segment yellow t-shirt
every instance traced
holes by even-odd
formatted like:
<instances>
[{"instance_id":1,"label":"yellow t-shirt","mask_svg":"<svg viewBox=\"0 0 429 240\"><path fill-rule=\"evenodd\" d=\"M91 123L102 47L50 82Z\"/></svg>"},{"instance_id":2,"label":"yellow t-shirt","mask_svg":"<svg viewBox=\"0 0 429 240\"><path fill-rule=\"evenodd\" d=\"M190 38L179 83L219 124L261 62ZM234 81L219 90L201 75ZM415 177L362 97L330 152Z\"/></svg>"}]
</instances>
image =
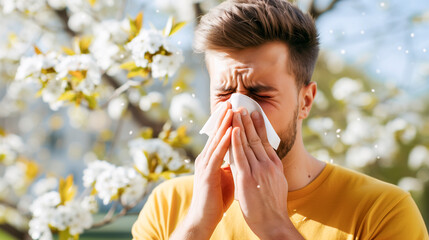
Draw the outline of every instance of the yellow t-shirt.
<instances>
[{"instance_id":1,"label":"yellow t-shirt","mask_svg":"<svg viewBox=\"0 0 429 240\"><path fill-rule=\"evenodd\" d=\"M395 186L336 165L327 164L319 176L312 182L300 190L289 192L288 197L288 209L290 218L297 229L305 239L379 239L420 240L429 239L425 224L416 205L409 194ZM193 176L187 176L166 181L155 188L141 212L138 219L133 226L132 233L135 240L162 239L167 239L185 216L191 202L193 186ZM213 240L241 239L246 240L259 239L247 225L240 209L238 202L234 201L216 228L211 238Z\"/></svg>"}]
</instances>

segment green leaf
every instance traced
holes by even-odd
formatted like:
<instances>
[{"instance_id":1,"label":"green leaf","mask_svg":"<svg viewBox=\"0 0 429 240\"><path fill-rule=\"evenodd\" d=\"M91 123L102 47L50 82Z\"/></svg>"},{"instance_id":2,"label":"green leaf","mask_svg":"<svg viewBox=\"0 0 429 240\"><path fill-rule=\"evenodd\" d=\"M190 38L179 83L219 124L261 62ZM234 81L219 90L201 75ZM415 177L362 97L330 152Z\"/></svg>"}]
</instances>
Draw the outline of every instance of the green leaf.
<instances>
[{"instance_id":1,"label":"green leaf","mask_svg":"<svg viewBox=\"0 0 429 240\"><path fill-rule=\"evenodd\" d=\"M68 73L74 77L80 80L84 79L86 76L86 71L69 71Z\"/></svg>"},{"instance_id":2,"label":"green leaf","mask_svg":"<svg viewBox=\"0 0 429 240\"><path fill-rule=\"evenodd\" d=\"M131 71L127 74L127 78L131 78L136 77L138 76L143 77L143 78L148 76L148 70L142 68L138 68L136 69L135 69Z\"/></svg>"},{"instance_id":3,"label":"green leaf","mask_svg":"<svg viewBox=\"0 0 429 240\"><path fill-rule=\"evenodd\" d=\"M34 45L33 47L36 54L39 55L44 53L38 48L38 47Z\"/></svg>"},{"instance_id":4,"label":"green leaf","mask_svg":"<svg viewBox=\"0 0 429 240\"><path fill-rule=\"evenodd\" d=\"M163 81L163 86L166 86L168 82L169 78L168 79L168 75L166 75Z\"/></svg>"},{"instance_id":5,"label":"green leaf","mask_svg":"<svg viewBox=\"0 0 429 240\"><path fill-rule=\"evenodd\" d=\"M79 39L79 47L82 54L88 54L89 52L89 48L92 42L92 37L86 36L87 37L83 37Z\"/></svg>"},{"instance_id":6,"label":"green leaf","mask_svg":"<svg viewBox=\"0 0 429 240\"><path fill-rule=\"evenodd\" d=\"M171 30L168 36L170 36L177 32L178 31L186 25L186 23L187 22L183 21L175 24L174 25Z\"/></svg>"},{"instance_id":7,"label":"green leaf","mask_svg":"<svg viewBox=\"0 0 429 240\"><path fill-rule=\"evenodd\" d=\"M36 94L36 97L41 97L43 92L44 88L42 88L38 90Z\"/></svg>"},{"instance_id":8,"label":"green leaf","mask_svg":"<svg viewBox=\"0 0 429 240\"><path fill-rule=\"evenodd\" d=\"M88 1L90 4L92 8L95 4L97 0L88 0Z\"/></svg>"},{"instance_id":9,"label":"green leaf","mask_svg":"<svg viewBox=\"0 0 429 240\"><path fill-rule=\"evenodd\" d=\"M149 139L153 138L153 129L149 127L144 128L141 132L140 135L143 139Z\"/></svg>"},{"instance_id":10,"label":"green leaf","mask_svg":"<svg viewBox=\"0 0 429 240\"><path fill-rule=\"evenodd\" d=\"M60 96L57 100L60 101L74 101L72 100L76 99L77 95L74 91L67 91L65 92L61 95Z\"/></svg>"},{"instance_id":11,"label":"green leaf","mask_svg":"<svg viewBox=\"0 0 429 240\"><path fill-rule=\"evenodd\" d=\"M143 12L139 12L139 13L136 17L135 21L135 25L137 32L136 30L137 35L142 27L143 23Z\"/></svg>"},{"instance_id":12,"label":"green leaf","mask_svg":"<svg viewBox=\"0 0 429 240\"><path fill-rule=\"evenodd\" d=\"M68 229L60 231L59 232L58 236L59 240L68 240L72 237L71 236Z\"/></svg>"},{"instance_id":13,"label":"green leaf","mask_svg":"<svg viewBox=\"0 0 429 240\"><path fill-rule=\"evenodd\" d=\"M93 110L94 108L95 110L98 106L97 99L96 101L96 96L92 95L91 96L87 95L84 95L84 97L88 104L88 107Z\"/></svg>"},{"instance_id":14,"label":"green leaf","mask_svg":"<svg viewBox=\"0 0 429 240\"><path fill-rule=\"evenodd\" d=\"M132 70L136 68L138 68L135 63L134 61L129 61L131 62L126 62L120 65L120 68L123 69L131 71Z\"/></svg>"},{"instance_id":15,"label":"green leaf","mask_svg":"<svg viewBox=\"0 0 429 240\"><path fill-rule=\"evenodd\" d=\"M66 179L60 179L59 187L59 191L61 202L60 204L64 205L64 204L73 199L76 193L76 189L77 190L73 183L73 175L69 175Z\"/></svg>"},{"instance_id":16,"label":"green leaf","mask_svg":"<svg viewBox=\"0 0 429 240\"><path fill-rule=\"evenodd\" d=\"M70 48L66 47L62 47L62 51L63 50L65 54L70 55L75 55L75 52Z\"/></svg>"}]
</instances>

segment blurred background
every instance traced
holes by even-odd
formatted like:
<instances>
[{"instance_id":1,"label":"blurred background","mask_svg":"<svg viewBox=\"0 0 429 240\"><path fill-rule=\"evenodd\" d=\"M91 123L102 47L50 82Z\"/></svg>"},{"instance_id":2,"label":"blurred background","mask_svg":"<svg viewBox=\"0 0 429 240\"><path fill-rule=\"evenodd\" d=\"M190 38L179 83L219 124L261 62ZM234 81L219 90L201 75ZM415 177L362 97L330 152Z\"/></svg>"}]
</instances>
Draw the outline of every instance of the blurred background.
<instances>
[{"instance_id":1,"label":"blurred background","mask_svg":"<svg viewBox=\"0 0 429 240\"><path fill-rule=\"evenodd\" d=\"M8 186L21 184L22 188L14 188L14 201L30 204L27 192L32 188L32 183L47 176L64 177L72 173L79 189L83 189L82 175L87 164L95 159L105 159L118 165L132 162L128 144L130 140L148 133L159 137L169 129L185 127L187 140L176 146L181 154L192 161L202 148L206 138L197 133L209 116L209 98L208 77L202 56L192 52L193 32L200 16L223 1L215 0L156 0L152 1L134 0L77 0L72 3L62 0L0 0L0 137L0 239L21 239L28 228L28 215L19 216L20 205L10 206ZM295 2L302 10L314 16L320 36L321 50L313 79L319 85L314 107L304 126L304 142L310 152L319 159L344 166L396 185L410 192L429 227L429 6L428 0L401 1L397 0L304 0ZM47 103L45 96L36 97L37 87L18 84L17 73L23 57L34 56L37 52L66 51L75 47L75 37L92 36L92 44L88 49L103 74L97 90L99 107L93 108L75 103L56 108ZM129 57L120 43L113 47L115 33L112 27L124 19L137 19L139 12L143 13L142 28L164 29L172 15L178 22L185 21L186 25L169 38L169 42L182 51L184 60L168 81L160 81L152 77L130 76L123 67L123 59ZM130 230L143 203L140 203L120 219L101 228L88 230L80 239L131 239ZM23 156L37 164L40 174L33 174L31 181L23 182L23 176L8 170L16 156ZM101 206L96 219L101 218L111 205ZM110 43L98 38L107 31L111 31ZM136 82L138 86L117 91L122 86Z\"/></svg>"}]
</instances>

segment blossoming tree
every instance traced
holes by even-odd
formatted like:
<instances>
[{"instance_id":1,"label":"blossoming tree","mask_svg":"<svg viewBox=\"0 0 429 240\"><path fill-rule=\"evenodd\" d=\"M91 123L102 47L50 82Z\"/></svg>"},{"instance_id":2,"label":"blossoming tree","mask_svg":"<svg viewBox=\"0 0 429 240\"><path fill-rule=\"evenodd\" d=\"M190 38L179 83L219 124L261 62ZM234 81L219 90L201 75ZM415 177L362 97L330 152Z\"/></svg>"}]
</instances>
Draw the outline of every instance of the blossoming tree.
<instances>
[{"instance_id":1,"label":"blossoming tree","mask_svg":"<svg viewBox=\"0 0 429 240\"><path fill-rule=\"evenodd\" d=\"M0 94L0 238L3 230L19 239L52 239L56 234L60 240L76 239L87 230L111 223L128 213L143 200L157 182L179 175L192 172L192 160L201 144L195 131L208 113L197 100L189 83L192 73L184 63L185 53L174 37L182 31L185 23L166 17L162 27L156 28L139 10L147 7L138 1L100 0L0 0L0 83L2 87ZM413 192L418 203L424 201L429 186L428 103L419 99L409 99L395 86L372 82L367 75L353 68L339 67L345 63L328 52L322 51L314 77L319 89L311 117L304 125L305 140L309 150L319 159L342 164L398 185ZM157 7L188 20L194 19L220 1L184 1L160 0ZM65 156L54 151L65 137L60 133L66 124L74 135L87 136L77 140L85 149L67 141L69 153L86 165L83 171L75 172L77 164L64 160ZM309 12L316 18L333 9L339 1L333 0L322 9L313 1L305 1ZM94 220L94 214L106 214L100 221Z\"/></svg>"},{"instance_id":2,"label":"blossoming tree","mask_svg":"<svg viewBox=\"0 0 429 240\"><path fill-rule=\"evenodd\" d=\"M26 32L28 39L17 29L12 29L22 34L8 33L7 52L0 57L3 67L1 71L4 83L8 85L1 101L1 117L9 117L24 111L31 111L32 103L38 96L53 112L68 108L71 124L78 128L83 127L81 118L89 115L91 111L103 111L108 113L107 117L118 121L117 131L129 111L141 130L128 143L128 150L132 160L113 164L105 159L112 159L106 149L92 152L93 156L83 173L82 185L87 190L79 191L72 174L65 178L51 176L35 161L28 158L24 140L6 128L0 128L0 163L2 167L0 182L0 222L5 230L18 238L51 239L57 233L60 239L76 239L87 229L103 226L124 215L141 201L157 181L193 171L187 153L183 149L190 139L187 134L186 126L172 125L162 116L149 117L144 113L162 103L164 96L149 88L161 81L166 93L173 87L186 89L186 82L180 79L172 84L169 80L176 74L184 60L182 50L170 40L171 36L181 29L185 24L170 17L161 31L153 26L146 29L143 25L143 12L137 13L135 17L113 17L123 11L124 3L120 1L83 0L79 1L43 0L38 1L0 1L1 19L18 19L12 27L37 30ZM95 222L92 215L99 211L98 200L111 207L105 218L99 222ZM110 141L118 136L111 136ZM102 138L106 131L100 133ZM197 101L191 97L191 102Z\"/></svg>"}]
</instances>

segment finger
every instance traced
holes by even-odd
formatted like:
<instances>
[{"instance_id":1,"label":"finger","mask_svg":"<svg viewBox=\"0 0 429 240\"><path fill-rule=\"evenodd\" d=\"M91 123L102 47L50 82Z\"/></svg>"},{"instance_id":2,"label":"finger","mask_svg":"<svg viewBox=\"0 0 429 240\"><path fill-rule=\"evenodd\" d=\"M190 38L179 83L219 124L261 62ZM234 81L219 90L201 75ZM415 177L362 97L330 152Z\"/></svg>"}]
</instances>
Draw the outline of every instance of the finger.
<instances>
[{"instance_id":1,"label":"finger","mask_svg":"<svg viewBox=\"0 0 429 240\"><path fill-rule=\"evenodd\" d=\"M210 145L206 153L205 154L203 159L205 159L205 164L206 166L208 162L216 148L219 147L219 143L222 139L229 127L231 127L232 121L233 112L229 109L220 127L217 131L214 138L210 144ZM223 161L223 155L221 158L222 158Z\"/></svg>"},{"instance_id":2,"label":"finger","mask_svg":"<svg viewBox=\"0 0 429 240\"><path fill-rule=\"evenodd\" d=\"M221 166L223 162L223 158L228 150L229 147L231 143L231 137L232 127L230 126L225 133L222 138L220 142L217 146L210 158L210 159L207 164L207 168L210 172L210 170L219 169Z\"/></svg>"},{"instance_id":3,"label":"finger","mask_svg":"<svg viewBox=\"0 0 429 240\"><path fill-rule=\"evenodd\" d=\"M248 113L245 109L243 109L242 114L242 120L247 138L247 140L251 149L252 149L258 161L264 161L268 160L269 157L262 143L262 141L257 133L253 122Z\"/></svg>"},{"instance_id":4,"label":"finger","mask_svg":"<svg viewBox=\"0 0 429 240\"><path fill-rule=\"evenodd\" d=\"M278 157L275 151L269 142L267 135L267 133L264 120L261 114L260 113L255 111L251 115L252 121L258 135L266 152L270 158L271 159L278 159Z\"/></svg>"},{"instance_id":5,"label":"finger","mask_svg":"<svg viewBox=\"0 0 429 240\"><path fill-rule=\"evenodd\" d=\"M223 105L219 107L222 109L220 110L221 112L216 122L216 129L219 129L220 125L221 125L223 120L224 120L227 113L230 108L231 110L231 105L229 102L225 102L221 104ZM202 156L206 156L205 155L211 144L216 134L211 134L208 139L204 148L201 153ZM215 113L217 111L216 109Z\"/></svg>"},{"instance_id":6,"label":"finger","mask_svg":"<svg viewBox=\"0 0 429 240\"><path fill-rule=\"evenodd\" d=\"M232 152L235 164L237 168L238 172L245 173L250 173L251 169L249 164L246 160L246 156L244 151L242 141L241 143L240 128L238 127L234 127L232 133L232 144L231 142L232 148Z\"/></svg>"},{"instance_id":7,"label":"finger","mask_svg":"<svg viewBox=\"0 0 429 240\"><path fill-rule=\"evenodd\" d=\"M255 166L255 163L256 165L258 161L255 155L249 145L245 131L242 121L242 119L240 111L244 110L240 108L239 112L234 113L233 126L234 127L238 127L241 129L240 134L240 138L245 155L247 159L247 161L249 161L250 166Z\"/></svg>"}]
</instances>

